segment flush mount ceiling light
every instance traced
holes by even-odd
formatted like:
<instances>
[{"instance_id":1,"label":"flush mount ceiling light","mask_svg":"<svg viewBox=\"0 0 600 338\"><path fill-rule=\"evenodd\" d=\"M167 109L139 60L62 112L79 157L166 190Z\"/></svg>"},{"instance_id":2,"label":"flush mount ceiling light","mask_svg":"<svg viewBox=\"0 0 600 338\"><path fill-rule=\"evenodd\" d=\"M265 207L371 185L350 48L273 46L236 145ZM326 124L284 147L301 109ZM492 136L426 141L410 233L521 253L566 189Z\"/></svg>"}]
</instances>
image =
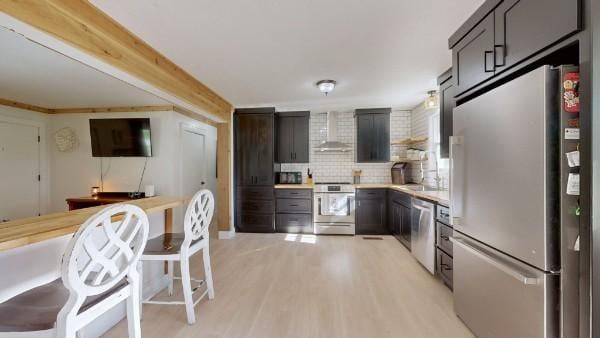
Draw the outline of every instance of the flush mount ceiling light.
<instances>
[{"instance_id":1,"label":"flush mount ceiling light","mask_svg":"<svg viewBox=\"0 0 600 338\"><path fill-rule=\"evenodd\" d=\"M427 109L434 108L438 106L438 92L435 90L431 90L427 92L428 96L424 103L425 108Z\"/></svg>"},{"instance_id":2,"label":"flush mount ceiling light","mask_svg":"<svg viewBox=\"0 0 600 338\"><path fill-rule=\"evenodd\" d=\"M322 93L323 93L327 96L331 91L333 91L336 85L336 81L332 80L321 80L316 83L316 85Z\"/></svg>"}]
</instances>

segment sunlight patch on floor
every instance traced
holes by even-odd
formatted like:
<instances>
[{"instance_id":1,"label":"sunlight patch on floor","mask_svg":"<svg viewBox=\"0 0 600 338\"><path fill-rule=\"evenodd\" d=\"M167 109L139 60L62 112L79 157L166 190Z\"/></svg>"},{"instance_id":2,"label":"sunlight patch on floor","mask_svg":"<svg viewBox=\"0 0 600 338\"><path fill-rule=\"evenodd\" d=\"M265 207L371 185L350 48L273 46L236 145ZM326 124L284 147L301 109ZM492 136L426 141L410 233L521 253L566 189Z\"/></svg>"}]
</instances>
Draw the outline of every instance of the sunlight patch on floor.
<instances>
[{"instance_id":1,"label":"sunlight patch on floor","mask_svg":"<svg viewBox=\"0 0 600 338\"><path fill-rule=\"evenodd\" d=\"M298 235L300 234L287 234L284 239L286 241L293 242L297 242L309 244L316 244L317 242L317 236L308 234Z\"/></svg>"}]
</instances>

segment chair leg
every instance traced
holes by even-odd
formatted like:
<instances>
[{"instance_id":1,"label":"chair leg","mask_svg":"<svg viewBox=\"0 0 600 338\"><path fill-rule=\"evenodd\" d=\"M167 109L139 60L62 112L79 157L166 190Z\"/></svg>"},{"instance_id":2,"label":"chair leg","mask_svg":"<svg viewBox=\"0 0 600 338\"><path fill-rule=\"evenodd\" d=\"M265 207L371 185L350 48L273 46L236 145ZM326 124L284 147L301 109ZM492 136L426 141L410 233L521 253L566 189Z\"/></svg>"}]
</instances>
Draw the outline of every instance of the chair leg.
<instances>
[{"instance_id":1,"label":"chair leg","mask_svg":"<svg viewBox=\"0 0 600 338\"><path fill-rule=\"evenodd\" d=\"M186 308L187 318L188 324L193 325L195 322L194 303L192 291L189 264L189 257L181 257L180 265L181 273L181 279L183 288L184 300Z\"/></svg>"},{"instance_id":2,"label":"chair leg","mask_svg":"<svg viewBox=\"0 0 600 338\"><path fill-rule=\"evenodd\" d=\"M143 294L143 262L144 261L140 260L137 266L139 274L139 304L140 320L142 319L143 315L143 299L144 301Z\"/></svg>"},{"instance_id":3,"label":"chair leg","mask_svg":"<svg viewBox=\"0 0 600 338\"><path fill-rule=\"evenodd\" d=\"M169 261L167 262L168 278L168 294L169 296L173 296L174 273L174 263L173 261Z\"/></svg>"},{"instance_id":4,"label":"chair leg","mask_svg":"<svg viewBox=\"0 0 600 338\"><path fill-rule=\"evenodd\" d=\"M203 259L205 276L205 281L207 286L208 294L209 299L214 299L215 295L213 283L211 264L210 259L209 246L207 245L202 251L203 255Z\"/></svg>"},{"instance_id":5,"label":"chair leg","mask_svg":"<svg viewBox=\"0 0 600 338\"><path fill-rule=\"evenodd\" d=\"M129 281L132 289L130 295L127 299L127 310L128 330L128 334L129 338L141 338L140 313L140 279L139 275L137 271L130 272Z\"/></svg>"}]
</instances>

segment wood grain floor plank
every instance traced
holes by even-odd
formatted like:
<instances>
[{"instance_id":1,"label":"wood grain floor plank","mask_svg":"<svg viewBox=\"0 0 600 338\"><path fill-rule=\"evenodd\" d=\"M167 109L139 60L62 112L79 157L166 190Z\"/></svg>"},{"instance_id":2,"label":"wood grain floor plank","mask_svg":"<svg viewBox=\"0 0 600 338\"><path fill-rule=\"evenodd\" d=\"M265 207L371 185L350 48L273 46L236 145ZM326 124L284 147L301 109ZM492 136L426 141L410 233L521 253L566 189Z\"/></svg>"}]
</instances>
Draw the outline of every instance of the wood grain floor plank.
<instances>
[{"instance_id":1,"label":"wood grain floor plank","mask_svg":"<svg viewBox=\"0 0 600 338\"><path fill-rule=\"evenodd\" d=\"M282 234L237 234L233 240L212 240L211 251L216 297L213 301L202 301L197 308L197 323L193 326L186 325L184 307L144 305L142 328L144 338L176 337L181 338L363 338L369 337L378 338L458 338L474 337L454 313L451 292L421 266L394 237L384 236L384 240L365 240L360 237L323 236L319 237L307 236L289 236ZM125 337L127 329L126 322L122 321L104 337L110 338ZM200 255L191 261L196 276L201 276L202 263Z\"/></svg>"}]
</instances>

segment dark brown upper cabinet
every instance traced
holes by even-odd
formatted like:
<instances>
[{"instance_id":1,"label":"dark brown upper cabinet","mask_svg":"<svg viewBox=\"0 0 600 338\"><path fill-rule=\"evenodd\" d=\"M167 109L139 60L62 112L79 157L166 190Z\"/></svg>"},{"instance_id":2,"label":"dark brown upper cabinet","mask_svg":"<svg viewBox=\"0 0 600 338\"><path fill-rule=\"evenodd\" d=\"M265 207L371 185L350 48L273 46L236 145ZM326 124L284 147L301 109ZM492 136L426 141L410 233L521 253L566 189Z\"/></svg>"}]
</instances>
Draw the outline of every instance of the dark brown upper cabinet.
<instances>
[{"instance_id":1,"label":"dark brown upper cabinet","mask_svg":"<svg viewBox=\"0 0 600 338\"><path fill-rule=\"evenodd\" d=\"M235 116L235 153L236 185L241 186L272 186L274 183L274 146L275 115L271 112L263 113L258 109L254 110L250 109L237 109Z\"/></svg>"},{"instance_id":2,"label":"dark brown upper cabinet","mask_svg":"<svg viewBox=\"0 0 600 338\"><path fill-rule=\"evenodd\" d=\"M391 108L377 108L375 109L358 109L355 111L357 136L356 141L356 161L359 163L365 163L390 162L390 118Z\"/></svg>"},{"instance_id":3,"label":"dark brown upper cabinet","mask_svg":"<svg viewBox=\"0 0 600 338\"><path fill-rule=\"evenodd\" d=\"M494 73L494 15L488 15L485 19L461 40L453 49L453 64L454 76L457 92L461 93L492 77Z\"/></svg>"},{"instance_id":4,"label":"dark brown upper cabinet","mask_svg":"<svg viewBox=\"0 0 600 338\"><path fill-rule=\"evenodd\" d=\"M456 105L455 95L456 89L452 80L452 69L450 69L438 77L440 109L440 158L449 158L449 139L452 135L453 125L453 110Z\"/></svg>"},{"instance_id":5,"label":"dark brown upper cabinet","mask_svg":"<svg viewBox=\"0 0 600 338\"><path fill-rule=\"evenodd\" d=\"M310 112L306 111L300 112L282 112L278 113L278 144L278 162L283 163L309 163L310 141L309 135L310 123Z\"/></svg>"},{"instance_id":6,"label":"dark brown upper cabinet","mask_svg":"<svg viewBox=\"0 0 600 338\"><path fill-rule=\"evenodd\" d=\"M485 82L495 76L503 73L557 43L563 39L581 30L581 0L488 0L449 38L449 46L453 52L453 75L455 86L455 95L459 97Z\"/></svg>"},{"instance_id":7,"label":"dark brown upper cabinet","mask_svg":"<svg viewBox=\"0 0 600 338\"><path fill-rule=\"evenodd\" d=\"M572 33L580 29L578 0L505 0L494 10L495 20L495 56L496 62L495 66L497 74L510 67L522 61Z\"/></svg>"}]
</instances>

